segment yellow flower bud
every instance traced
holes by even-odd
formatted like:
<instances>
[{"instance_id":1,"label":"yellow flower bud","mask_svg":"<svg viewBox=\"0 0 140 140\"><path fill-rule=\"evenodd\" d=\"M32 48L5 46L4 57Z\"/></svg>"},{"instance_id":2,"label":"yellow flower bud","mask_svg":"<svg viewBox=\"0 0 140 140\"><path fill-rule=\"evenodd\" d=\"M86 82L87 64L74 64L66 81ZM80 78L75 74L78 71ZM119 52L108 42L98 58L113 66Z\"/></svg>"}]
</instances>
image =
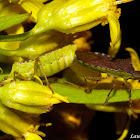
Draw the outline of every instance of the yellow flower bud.
<instances>
[{"instance_id":1,"label":"yellow flower bud","mask_svg":"<svg viewBox=\"0 0 140 140\"><path fill-rule=\"evenodd\" d=\"M29 121L30 120L31 120L30 116L28 116L29 118L27 122L24 117L22 113L22 116L18 115L17 113L10 109L5 106L0 102L0 130L6 133L11 135L16 138L22 138L24 136L26 138L25 134L29 133L30 131L31 126L34 126L30 124L35 123L37 122ZM35 133L37 133L37 131L35 127L32 127L32 131L34 130ZM36 137L34 136L38 134L33 134L34 137ZM29 136L32 137L32 135ZM38 137L40 136L35 136L37 137ZM27 115L26 118L27 120Z\"/></svg>"},{"instance_id":2,"label":"yellow flower bud","mask_svg":"<svg viewBox=\"0 0 140 140\"><path fill-rule=\"evenodd\" d=\"M52 91L46 86L44 86L32 81L16 81L7 84L0 88L0 99L3 104L11 108L13 108L24 112L36 114L39 114L47 112L51 110L53 104L57 104L63 102L69 102L64 97L56 93L52 95Z\"/></svg>"},{"instance_id":3,"label":"yellow flower bud","mask_svg":"<svg viewBox=\"0 0 140 140\"><path fill-rule=\"evenodd\" d=\"M104 25L108 23L110 24L111 36L111 46L115 47L116 44L119 49L120 43L120 34L121 34L120 30L120 26L118 20L120 16L120 8L117 8L117 5L121 3L128 2L131 0L123 0L119 1L113 0L87 0L89 1L81 0L52 0L54 1L48 3L44 6L42 7L38 13L37 22L36 26L31 30L30 31L23 34L12 36L5 36L1 35L0 37L0 41L14 41L23 40L33 35L48 31L49 30L57 30L64 33L74 33L84 31L92 28L99 24ZM115 53L113 54L115 57L116 50L119 50L115 48Z\"/></svg>"},{"instance_id":4,"label":"yellow flower bud","mask_svg":"<svg viewBox=\"0 0 140 140\"><path fill-rule=\"evenodd\" d=\"M72 33L79 32L91 29L93 27L94 27L99 24L104 25L109 23L110 35L111 40L110 45L109 52L108 52L111 57L115 57L119 49L121 42L121 34L120 25L118 20L120 16L121 12L121 8L117 8L117 5L123 3L131 1L132 0L123 0L119 1L113 0L87 0L89 1L81 0L55 0L45 5L38 13L38 20L36 25L33 29L31 33L34 34L38 34L39 32L43 32L45 31L54 29L65 33Z\"/></svg>"},{"instance_id":5,"label":"yellow flower bud","mask_svg":"<svg viewBox=\"0 0 140 140\"><path fill-rule=\"evenodd\" d=\"M32 140L30 139L37 140L41 140L43 139L39 136L45 137L46 135L42 132L38 130L39 126L40 126L36 120L39 118L35 118L37 119L35 120L31 118L31 114L24 113L8 108L5 106L0 102L0 130L8 134L13 136L16 139L23 139L24 136L25 140Z\"/></svg>"},{"instance_id":6,"label":"yellow flower bud","mask_svg":"<svg viewBox=\"0 0 140 140\"><path fill-rule=\"evenodd\" d=\"M47 4L39 11L38 16L38 20L37 24L34 29L35 32L39 32L45 30L53 29L58 30L62 32L69 33L73 33L82 31L87 30L101 23L104 23L107 19L108 15L109 17L108 12L110 12L111 11L115 13L117 8L116 4L117 5L115 0L111 1L112 0L101 0L103 1L95 0L87 0L89 1L81 0L55 0Z\"/></svg>"}]
</instances>

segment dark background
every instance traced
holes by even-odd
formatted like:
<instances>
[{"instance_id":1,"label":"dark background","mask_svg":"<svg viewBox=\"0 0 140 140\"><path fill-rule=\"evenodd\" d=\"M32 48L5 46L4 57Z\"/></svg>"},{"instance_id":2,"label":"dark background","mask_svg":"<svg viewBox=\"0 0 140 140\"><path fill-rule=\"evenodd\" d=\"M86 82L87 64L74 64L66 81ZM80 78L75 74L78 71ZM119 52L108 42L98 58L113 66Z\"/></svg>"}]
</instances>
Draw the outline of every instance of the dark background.
<instances>
[{"instance_id":1,"label":"dark background","mask_svg":"<svg viewBox=\"0 0 140 140\"><path fill-rule=\"evenodd\" d=\"M140 49L138 41L139 37L139 31L140 29L138 25L139 25L139 12L136 11L140 10L138 8L139 3L138 5L139 0L136 0L131 2L122 4L117 7L120 7L121 9L121 13L120 20L119 18L122 34L122 43L119 51L117 55L117 57L129 57L129 54L125 50L126 47L131 47L135 49L136 51L140 53ZM96 27L95 27L91 30L93 34L93 39L95 42L92 48L93 48L93 51L108 53L107 52L110 40L109 28L108 25L104 26L104 27L100 25Z\"/></svg>"}]
</instances>

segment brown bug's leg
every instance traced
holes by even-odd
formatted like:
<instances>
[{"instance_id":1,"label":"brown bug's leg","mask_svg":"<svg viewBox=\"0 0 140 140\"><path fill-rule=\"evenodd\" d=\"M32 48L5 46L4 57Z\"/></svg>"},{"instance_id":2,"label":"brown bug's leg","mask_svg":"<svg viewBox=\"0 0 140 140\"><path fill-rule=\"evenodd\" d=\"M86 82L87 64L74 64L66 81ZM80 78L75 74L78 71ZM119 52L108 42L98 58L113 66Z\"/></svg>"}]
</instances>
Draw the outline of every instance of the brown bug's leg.
<instances>
[{"instance_id":1,"label":"brown bug's leg","mask_svg":"<svg viewBox=\"0 0 140 140\"><path fill-rule=\"evenodd\" d=\"M106 99L104 103L104 106L106 104L112 91L114 87L112 87L112 88L108 94Z\"/></svg>"},{"instance_id":2,"label":"brown bug's leg","mask_svg":"<svg viewBox=\"0 0 140 140\"><path fill-rule=\"evenodd\" d=\"M133 104L131 97L131 87L130 90L129 94L129 98L130 108L131 106L132 108Z\"/></svg>"},{"instance_id":3,"label":"brown bug's leg","mask_svg":"<svg viewBox=\"0 0 140 140\"><path fill-rule=\"evenodd\" d=\"M63 82L72 86L74 86L81 89L86 90L86 88L81 86L68 81L64 80Z\"/></svg>"},{"instance_id":4,"label":"brown bug's leg","mask_svg":"<svg viewBox=\"0 0 140 140\"><path fill-rule=\"evenodd\" d=\"M103 78L99 77L84 77L86 84L88 88L86 89L85 90L86 93L91 93L92 89L93 89L98 85L98 81L99 81ZM96 81L96 84L91 87L88 83L87 79L88 80L91 80Z\"/></svg>"},{"instance_id":5,"label":"brown bug's leg","mask_svg":"<svg viewBox=\"0 0 140 140\"><path fill-rule=\"evenodd\" d=\"M112 91L116 85L115 84L116 79L114 79L113 82L113 86L108 94L106 99L104 103L104 106L106 104Z\"/></svg>"},{"instance_id":6,"label":"brown bug's leg","mask_svg":"<svg viewBox=\"0 0 140 140\"><path fill-rule=\"evenodd\" d=\"M92 88L93 87L90 87L87 81L87 79L90 77L84 77L84 79L86 83L86 87L87 87L89 88L85 89L85 92L89 94L90 92L91 94ZM90 78L90 80L91 80L91 79Z\"/></svg>"},{"instance_id":7,"label":"brown bug's leg","mask_svg":"<svg viewBox=\"0 0 140 140\"><path fill-rule=\"evenodd\" d=\"M129 99L130 107L134 106L133 105L133 103L131 97L131 87L129 87L130 92L129 93Z\"/></svg>"},{"instance_id":8,"label":"brown bug's leg","mask_svg":"<svg viewBox=\"0 0 140 140\"><path fill-rule=\"evenodd\" d=\"M56 82L57 80L57 83L61 83L71 85L69 86L73 86L77 88L85 90L86 88L82 86L76 84L63 79L56 77L52 77L54 78L49 78L49 81L52 82Z\"/></svg>"},{"instance_id":9,"label":"brown bug's leg","mask_svg":"<svg viewBox=\"0 0 140 140\"><path fill-rule=\"evenodd\" d=\"M40 64L44 77L47 85L50 89L52 92L53 95L54 93L54 92L51 87L47 78L42 64L39 57L35 59L40 63ZM35 71L36 73L36 69L35 67Z\"/></svg>"},{"instance_id":10,"label":"brown bug's leg","mask_svg":"<svg viewBox=\"0 0 140 140\"><path fill-rule=\"evenodd\" d=\"M20 79L25 80L27 80L28 82L29 79L23 76L21 76L23 75L18 72L14 71L14 81L16 81L16 74Z\"/></svg>"},{"instance_id":11,"label":"brown bug's leg","mask_svg":"<svg viewBox=\"0 0 140 140\"><path fill-rule=\"evenodd\" d=\"M126 85L127 81L124 81L120 87L121 90L123 87L124 86L128 86Z\"/></svg>"},{"instance_id":12,"label":"brown bug's leg","mask_svg":"<svg viewBox=\"0 0 140 140\"><path fill-rule=\"evenodd\" d=\"M130 107L134 106L133 105L131 97L131 89L130 83L126 82L128 81L126 79L124 83L126 85L127 89L129 89L130 90L129 93L129 99Z\"/></svg>"}]
</instances>

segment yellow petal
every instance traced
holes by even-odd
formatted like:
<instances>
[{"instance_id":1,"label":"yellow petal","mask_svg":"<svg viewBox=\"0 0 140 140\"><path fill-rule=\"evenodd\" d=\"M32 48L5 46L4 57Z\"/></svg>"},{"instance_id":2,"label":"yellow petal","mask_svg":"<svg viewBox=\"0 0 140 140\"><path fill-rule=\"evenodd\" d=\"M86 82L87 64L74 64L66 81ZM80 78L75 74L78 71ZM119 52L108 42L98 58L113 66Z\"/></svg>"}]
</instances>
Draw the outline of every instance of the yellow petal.
<instances>
[{"instance_id":1,"label":"yellow petal","mask_svg":"<svg viewBox=\"0 0 140 140\"><path fill-rule=\"evenodd\" d=\"M130 2L134 0L120 0L115 2L117 3L115 4L120 4Z\"/></svg>"},{"instance_id":2,"label":"yellow petal","mask_svg":"<svg viewBox=\"0 0 140 140\"><path fill-rule=\"evenodd\" d=\"M33 17L33 21L36 22L37 20L37 14L40 9L41 8L42 8L44 4L40 1L38 0L21 0L19 3L22 8L29 13L32 13L31 17Z\"/></svg>"},{"instance_id":3,"label":"yellow petal","mask_svg":"<svg viewBox=\"0 0 140 140\"><path fill-rule=\"evenodd\" d=\"M140 62L139 57L137 53L134 49L130 48L126 48L126 52L127 50L130 54L132 62L133 67L135 70L136 71L140 71Z\"/></svg>"},{"instance_id":4,"label":"yellow petal","mask_svg":"<svg viewBox=\"0 0 140 140\"><path fill-rule=\"evenodd\" d=\"M16 3L10 3L12 4L8 3L6 3L2 6L1 7L0 12L0 16L4 16L8 15L13 14L25 13L25 12L21 7L21 6ZM6 1L7 0L5 0L5 1Z\"/></svg>"},{"instance_id":5,"label":"yellow petal","mask_svg":"<svg viewBox=\"0 0 140 140\"><path fill-rule=\"evenodd\" d=\"M111 40L110 47L108 51L108 54L112 57L114 58L116 55L120 47L121 41L121 35L120 24L118 20L118 17L113 12L109 12L109 14L108 19L107 17L109 23L110 33Z\"/></svg>"},{"instance_id":6,"label":"yellow petal","mask_svg":"<svg viewBox=\"0 0 140 140\"><path fill-rule=\"evenodd\" d=\"M129 79L128 82L129 83L131 84L131 88L134 89L140 89L140 84L139 80L135 80Z\"/></svg>"},{"instance_id":7,"label":"yellow petal","mask_svg":"<svg viewBox=\"0 0 140 140\"><path fill-rule=\"evenodd\" d=\"M129 117L129 119L123 132L119 138L116 140L124 140L127 136L129 132L131 121L131 117Z\"/></svg>"},{"instance_id":8,"label":"yellow petal","mask_svg":"<svg viewBox=\"0 0 140 140\"><path fill-rule=\"evenodd\" d=\"M8 29L6 29L6 32L9 34L20 34L24 32L24 28L22 24L18 24L18 25L12 27Z\"/></svg>"},{"instance_id":9,"label":"yellow petal","mask_svg":"<svg viewBox=\"0 0 140 140\"><path fill-rule=\"evenodd\" d=\"M17 41L15 42L0 42L0 47L1 49L10 50L15 50L19 48L19 45L21 41ZM20 25L17 25L6 30L7 33L10 34L20 34L24 32L24 28L23 28L22 24L18 24Z\"/></svg>"}]
</instances>

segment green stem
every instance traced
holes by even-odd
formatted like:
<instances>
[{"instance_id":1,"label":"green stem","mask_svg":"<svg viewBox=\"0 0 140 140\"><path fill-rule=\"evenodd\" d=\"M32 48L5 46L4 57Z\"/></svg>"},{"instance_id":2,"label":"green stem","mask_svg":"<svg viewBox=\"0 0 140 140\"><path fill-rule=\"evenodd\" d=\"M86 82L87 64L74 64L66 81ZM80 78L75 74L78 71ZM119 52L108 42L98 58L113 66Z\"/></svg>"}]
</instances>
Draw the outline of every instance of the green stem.
<instances>
[{"instance_id":1,"label":"green stem","mask_svg":"<svg viewBox=\"0 0 140 140\"><path fill-rule=\"evenodd\" d=\"M110 90L92 90L91 93L88 94L83 90L79 88L71 86L66 84L57 83L54 83L50 84L53 90L57 93L63 96L67 96L70 103L74 103L87 104L104 104L105 101ZM113 90L110 95L108 101L108 103L119 102L129 101L129 90ZM132 100L139 99L140 99L140 89L135 89L137 90L132 90L131 95L132 93Z\"/></svg>"}]
</instances>

